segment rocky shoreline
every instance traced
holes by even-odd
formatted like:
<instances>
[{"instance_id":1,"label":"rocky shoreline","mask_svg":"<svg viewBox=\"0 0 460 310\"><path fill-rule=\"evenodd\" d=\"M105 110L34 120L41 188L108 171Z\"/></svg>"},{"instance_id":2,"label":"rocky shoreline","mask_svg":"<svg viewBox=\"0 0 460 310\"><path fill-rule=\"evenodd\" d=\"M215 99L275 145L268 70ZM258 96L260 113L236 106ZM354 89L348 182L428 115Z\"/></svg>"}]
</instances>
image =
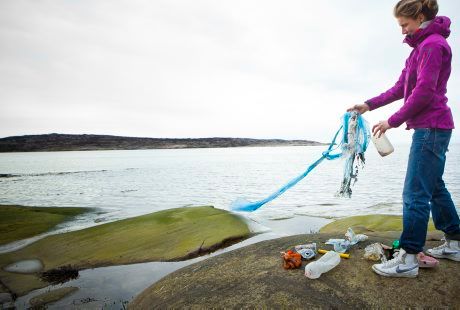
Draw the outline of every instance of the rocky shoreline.
<instances>
[{"instance_id":1,"label":"rocky shoreline","mask_svg":"<svg viewBox=\"0 0 460 310\"><path fill-rule=\"evenodd\" d=\"M284 251L297 244L316 242L319 246L327 249L331 247L324 244L327 239L340 237L336 234L319 233L315 234L292 236L261 242L190 265L170 274L144 291L129 304L129 309L178 308L286 308L307 309L312 308L345 309L392 308L460 308L458 297L460 292L455 275L460 271L460 263L443 259L438 267L431 269L421 269L417 278L388 278L379 276L372 271L371 267L375 262L364 259L364 248L371 243L379 242L390 245L394 239L385 234L375 234L366 241L357 244L350 250L350 259L342 259L339 265L317 279L309 279L304 276L304 268L309 262L303 261L301 268L287 270L283 269L279 251ZM428 240L427 246L440 245L439 241Z\"/></svg>"},{"instance_id":2,"label":"rocky shoreline","mask_svg":"<svg viewBox=\"0 0 460 310\"><path fill-rule=\"evenodd\" d=\"M363 258L365 245L376 242L390 244L400 236L401 216L381 215L355 216L337 220L322 227L319 233L311 233L254 242L206 258L194 260L189 259L237 242L242 234L236 227L240 225L243 232L248 232L243 224L231 215L211 207L195 207L166 210L135 218L118 221L78 232L63 234L47 238L22 250L0 256L0 305L43 305L62 301L62 306L70 301L86 306L110 302L125 307L131 299L129 307L133 309L168 308L207 308L211 307L234 308L260 307L267 308L372 308L431 307L454 308L459 307L456 297L460 292L455 277L450 276L458 273L460 264L450 261L443 261L437 268L421 270L417 279L404 279L386 278L376 275L371 268L373 262ZM122 300L102 299L101 295L80 291L81 284L70 281L68 290L57 287L34 291L30 297L24 295L31 290L37 275L9 273L7 265L13 260L23 262L34 257L38 258L47 271L62 271L53 267L67 264L82 268L102 266L115 266L139 262L156 261L160 264L174 264L179 259L187 259L190 263L167 272L173 272L163 278L148 274L143 285ZM317 242L319 248L330 250L331 246L324 244L329 238L342 238L347 227L353 227L354 233L365 233L369 239L354 246L351 250L349 259L343 259L337 267L315 280L307 279L303 271L308 261L304 261L300 269L283 270L280 253L298 244ZM129 279L139 272L143 274L162 268L170 268L166 265L153 267L152 262L130 269L122 281L124 286L133 284ZM439 245L442 235L430 224L430 231L427 236L427 247ZM135 243L139 236L149 237L145 241L145 247ZM58 257L67 257L63 262L55 262L57 252L61 253ZM210 240L224 231L228 231L217 239L222 241ZM174 253L179 248L178 239L183 245L182 252ZM198 235L191 243L185 240L194 235ZM106 281L97 270L95 278L101 277L100 281ZM289 220L285 220L285 225L293 224ZM17 303L12 301L22 294ZM203 235L205 228L212 230ZM100 256L93 256L102 249ZM403 291L404 299L398 298ZM186 229L180 233L178 227ZM92 246L98 247L87 251ZM80 236L86 241L82 243ZM115 245L107 248L107 244ZM52 254L49 258L46 253Z\"/></svg>"},{"instance_id":3,"label":"rocky shoreline","mask_svg":"<svg viewBox=\"0 0 460 310\"><path fill-rule=\"evenodd\" d=\"M8 293L12 295L22 296L34 290L45 287L51 284L62 283L70 279L78 277L78 271L106 266L112 266L155 261L159 262L188 260L222 248L241 241L250 237L250 231L245 221L230 212L208 206L188 207L165 210L95 226L79 230L48 236L16 251L0 254L0 293ZM38 261L38 269L29 266ZM33 207L30 211L25 207L21 207L24 211L34 212ZM8 234L7 228L0 233Z\"/></svg>"},{"instance_id":4,"label":"rocky shoreline","mask_svg":"<svg viewBox=\"0 0 460 310\"><path fill-rule=\"evenodd\" d=\"M27 152L50 151L78 151L101 150L127 150L150 149L172 149L195 148L215 148L263 146L307 146L324 145L323 143L306 140L259 139L241 138L223 138L219 137L209 138L196 138L178 139L156 138L129 137L105 135L86 135L60 134L52 133L54 134L14 136L0 139L0 153L5 152Z\"/></svg>"}]
</instances>

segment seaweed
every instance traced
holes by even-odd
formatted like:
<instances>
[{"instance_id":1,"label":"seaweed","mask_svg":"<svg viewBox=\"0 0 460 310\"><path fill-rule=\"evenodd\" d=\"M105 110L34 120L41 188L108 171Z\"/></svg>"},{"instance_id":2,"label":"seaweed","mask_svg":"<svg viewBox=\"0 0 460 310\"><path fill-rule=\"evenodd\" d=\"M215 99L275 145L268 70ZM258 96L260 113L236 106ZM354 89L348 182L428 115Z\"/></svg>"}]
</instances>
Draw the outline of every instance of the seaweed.
<instances>
[{"instance_id":1,"label":"seaweed","mask_svg":"<svg viewBox=\"0 0 460 310\"><path fill-rule=\"evenodd\" d=\"M61 284L71 280L79 277L79 271L77 268L73 267L70 265L66 265L60 267L43 272L40 274L40 278L43 280L52 284Z\"/></svg>"}]
</instances>

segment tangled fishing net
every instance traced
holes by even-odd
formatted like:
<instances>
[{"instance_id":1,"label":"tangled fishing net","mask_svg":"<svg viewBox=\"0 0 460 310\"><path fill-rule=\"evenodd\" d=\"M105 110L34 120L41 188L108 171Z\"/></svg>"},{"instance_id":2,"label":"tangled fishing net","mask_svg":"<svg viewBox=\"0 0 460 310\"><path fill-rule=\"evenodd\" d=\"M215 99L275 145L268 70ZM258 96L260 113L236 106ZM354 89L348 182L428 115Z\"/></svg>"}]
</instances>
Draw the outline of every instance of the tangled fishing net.
<instances>
[{"instance_id":1,"label":"tangled fishing net","mask_svg":"<svg viewBox=\"0 0 460 310\"><path fill-rule=\"evenodd\" d=\"M325 159L330 160L334 160L338 158L344 158L345 160L343 179L340 188L335 196L346 197L351 197L352 192L351 188L357 180L358 170L364 166L365 161L364 154L368 145L370 133L368 124L358 112L352 112L346 112L342 118L342 124L334 136L326 151L323 152L321 157L309 166L303 173L287 182L285 185L264 199L254 202L250 202L245 199L241 198L236 199L231 205L231 209L235 211L242 211L251 212L256 210L265 204L273 200L295 185L307 175ZM342 133L339 143L335 143L340 133Z\"/></svg>"}]
</instances>

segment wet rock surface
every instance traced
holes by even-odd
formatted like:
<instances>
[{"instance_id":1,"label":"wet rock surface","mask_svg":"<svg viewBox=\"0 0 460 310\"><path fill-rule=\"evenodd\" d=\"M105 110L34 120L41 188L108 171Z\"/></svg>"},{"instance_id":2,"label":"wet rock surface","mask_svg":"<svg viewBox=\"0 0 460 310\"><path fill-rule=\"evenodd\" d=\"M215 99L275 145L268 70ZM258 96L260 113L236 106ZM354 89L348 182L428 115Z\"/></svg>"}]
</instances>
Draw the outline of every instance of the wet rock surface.
<instances>
[{"instance_id":1,"label":"wet rock surface","mask_svg":"<svg viewBox=\"0 0 460 310\"><path fill-rule=\"evenodd\" d=\"M14 309L14 299L12 294L4 292L3 292L1 293L0 294L0 309Z\"/></svg>"},{"instance_id":2,"label":"wet rock surface","mask_svg":"<svg viewBox=\"0 0 460 310\"><path fill-rule=\"evenodd\" d=\"M314 234L293 236L262 242L214 257L178 270L151 286L133 300L129 305L131 309L210 307L263 307L274 308L285 307L308 308L314 307L347 309L351 308L400 307L424 307L459 308L460 304L458 297L460 290L457 280L460 269L460 263L442 259L440 265L432 269L420 269L418 277L414 279L404 278L388 278L377 275L370 269L374 262L363 259L364 248L371 243L378 242L391 245L394 239L392 235L372 236L366 241L357 244L350 251L350 258L341 260L339 265L316 280L309 279L304 276L304 267L309 262L304 261L300 269L288 270L283 269L280 253L297 244L316 242L321 249L332 249L323 243L329 239L341 237L336 234ZM441 241L427 241L427 247L439 245Z\"/></svg>"},{"instance_id":3,"label":"wet rock surface","mask_svg":"<svg viewBox=\"0 0 460 310\"><path fill-rule=\"evenodd\" d=\"M68 295L69 295L78 290L78 288L76 287L65 287L50 291L35 297L30 300L30 305L33 307L40 307L59 300L63 298Z\"/></svg>"},{"instance_id":4,"label":"wet rock surface","mask_svg":"<svg viewBox=\"0 0 460 310\"><path fill-rule=\"evenodd\" d=\"M12 295L8 293L0 293L0 304L13 301Z\"/></svg>"}]
</instances>

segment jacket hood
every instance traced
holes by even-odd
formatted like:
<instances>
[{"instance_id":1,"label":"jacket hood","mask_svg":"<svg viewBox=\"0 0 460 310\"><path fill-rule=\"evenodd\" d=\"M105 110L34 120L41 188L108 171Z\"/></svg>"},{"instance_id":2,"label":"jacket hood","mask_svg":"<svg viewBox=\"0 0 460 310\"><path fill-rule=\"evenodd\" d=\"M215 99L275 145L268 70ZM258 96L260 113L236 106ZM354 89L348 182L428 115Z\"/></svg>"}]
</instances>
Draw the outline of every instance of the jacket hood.
<instances>
[{"instance_id":1,"label":"jacket hood","mask_svg":"<svg viewBox=\"0 0 460 310\"><path fill-rule=\"evenodd\" d=\"M425 38L432 34L437 34L441 35L447 39L450 34L450 26L451 22L449 18L445 16L436 16L432 21L427 27L419 30L415 33L411 35L406 35L406 36L403 42L408 44L409 46L414 47L421 43Z\"/></svg>"}]
</instances>

